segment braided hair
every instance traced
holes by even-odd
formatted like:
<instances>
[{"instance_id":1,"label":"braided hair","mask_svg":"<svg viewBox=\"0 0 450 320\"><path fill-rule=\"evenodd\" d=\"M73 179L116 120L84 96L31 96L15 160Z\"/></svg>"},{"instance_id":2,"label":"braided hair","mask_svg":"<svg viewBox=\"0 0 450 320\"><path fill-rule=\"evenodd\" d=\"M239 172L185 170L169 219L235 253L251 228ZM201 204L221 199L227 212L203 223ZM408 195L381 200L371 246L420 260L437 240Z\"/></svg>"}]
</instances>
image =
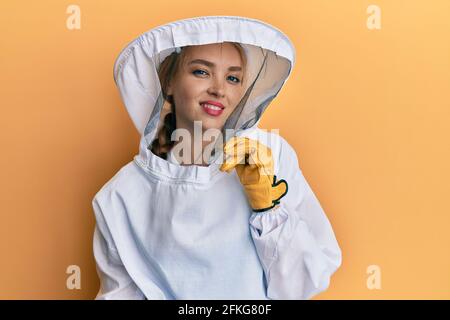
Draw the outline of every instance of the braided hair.
<instances>
[{"instance_id":1,"label":"braided hair","mask_svg":"<svg viewBox=\"0 0 450 320\"><path fill-rule=\"evenodd\" d=\"M160 80L163 97L165 101L169 102L170 106L170 111L165 115L162 126L156 137L153 141L150 148L153 153L164 159L167 159L167 155L173 146L175 142L171 140L172 133L176 128L175 103L172 95L167 95L166 92L171 79L176 73L185 56L185 50L182 49L180 52L175 51L162 62L158 70L158 75Z\"/></svg>"}]
</instances>

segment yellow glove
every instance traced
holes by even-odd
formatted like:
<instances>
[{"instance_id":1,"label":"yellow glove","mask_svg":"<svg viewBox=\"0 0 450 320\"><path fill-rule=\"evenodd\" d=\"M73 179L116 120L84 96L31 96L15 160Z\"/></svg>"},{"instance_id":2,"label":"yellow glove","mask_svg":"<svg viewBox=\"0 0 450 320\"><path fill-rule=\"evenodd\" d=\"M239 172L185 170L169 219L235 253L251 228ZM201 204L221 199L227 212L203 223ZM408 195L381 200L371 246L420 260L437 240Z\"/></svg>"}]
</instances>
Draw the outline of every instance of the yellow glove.
<instances>
[{"instance_id":1,"label":"yellow glove","mask_svg":"<svg viewBox=\"0 0 450 320\"><path fill-rule=\"evenodd\" d=\"M232 137L225 145L223 149L224 153L224 162L219 169L222 171L231 172L234 167L244 188L253 211L258 212L266 211L271 209L280 203L280 199L287 194L288 188L288 183L284 180L276 181L276 177L274 174L274 164L271 149L255 140L244 137Z\"/></svg>"}]
</instances>

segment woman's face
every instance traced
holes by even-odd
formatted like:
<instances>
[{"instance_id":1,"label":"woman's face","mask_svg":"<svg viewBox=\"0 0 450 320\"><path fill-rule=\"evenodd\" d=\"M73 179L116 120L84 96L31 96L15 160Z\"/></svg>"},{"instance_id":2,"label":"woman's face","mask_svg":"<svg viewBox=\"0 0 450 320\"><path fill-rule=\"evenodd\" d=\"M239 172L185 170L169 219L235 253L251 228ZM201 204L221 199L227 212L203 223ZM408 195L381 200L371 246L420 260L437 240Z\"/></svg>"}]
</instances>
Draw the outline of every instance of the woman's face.
<instances>
[{"instance_id":1,"label":"woman's face","mask_svg":"<svg viewBox=\"0 0 450 320\"><path fill-rule=\"evenodd\" d=\"M175 75L168 88L167 93L173 96L176 107L176 116L177 128L184 128L193 133L194 121L201 121L203 131L213 128L221 130L229 116L237 106L244 93L243 77L244 67L239 51L232 43L224 43L203 45L188 47L184 61ZM221 110L214 110L211 104L218 104Z\"/></svg>"}]
</instances>

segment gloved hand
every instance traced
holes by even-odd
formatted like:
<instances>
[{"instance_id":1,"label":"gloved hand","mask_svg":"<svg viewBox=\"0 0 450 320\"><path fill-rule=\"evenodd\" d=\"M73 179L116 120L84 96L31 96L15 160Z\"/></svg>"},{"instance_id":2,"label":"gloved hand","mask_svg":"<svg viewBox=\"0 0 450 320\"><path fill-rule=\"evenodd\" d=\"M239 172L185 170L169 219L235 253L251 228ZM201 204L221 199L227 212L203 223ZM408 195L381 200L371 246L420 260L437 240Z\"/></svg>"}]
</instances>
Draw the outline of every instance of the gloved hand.
<instances>
[{"instance_id":1,"label":"gloved hand","mask_svg":"<svg viewBox=\"0 0 450 320\"><path fill-rule=\"evenodd\" d=\"M256 212L260 212L270 210L280 203L280 199L287 194L288 188L288 184L284 179L277 182L274 173L274 164L271 149L255 140L244 137L232 137L225 145L223 149L224 155L224 163L220 166L220 171L231 172L234 167L244 188L252 209Z\"/></svg>"}]
</instances>

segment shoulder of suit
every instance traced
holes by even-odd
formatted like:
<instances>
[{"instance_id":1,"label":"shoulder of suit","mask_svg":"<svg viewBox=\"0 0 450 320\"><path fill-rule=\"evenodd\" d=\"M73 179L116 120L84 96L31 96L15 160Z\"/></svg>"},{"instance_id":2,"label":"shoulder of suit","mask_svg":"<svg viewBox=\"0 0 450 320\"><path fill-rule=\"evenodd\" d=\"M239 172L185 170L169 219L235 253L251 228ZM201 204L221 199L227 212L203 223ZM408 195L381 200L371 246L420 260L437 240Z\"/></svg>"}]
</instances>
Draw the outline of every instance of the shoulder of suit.
<instances>
[{"instance_id":1,"label":"shoulder of suit","mask_svg":"<svg viewBox=\"0 0 450 320\"><path fill-rule=\"evenodd\" d=\"M134 190L138 191L140 187L139 179L143 179L143 175L139 173L139 169L134 161L131 161L125 165L118 170L101 188L95 195L94 197L100 204L104 201L110 201L115 194L119 195L126 191Z\"/></svg>"}]
</instances>

